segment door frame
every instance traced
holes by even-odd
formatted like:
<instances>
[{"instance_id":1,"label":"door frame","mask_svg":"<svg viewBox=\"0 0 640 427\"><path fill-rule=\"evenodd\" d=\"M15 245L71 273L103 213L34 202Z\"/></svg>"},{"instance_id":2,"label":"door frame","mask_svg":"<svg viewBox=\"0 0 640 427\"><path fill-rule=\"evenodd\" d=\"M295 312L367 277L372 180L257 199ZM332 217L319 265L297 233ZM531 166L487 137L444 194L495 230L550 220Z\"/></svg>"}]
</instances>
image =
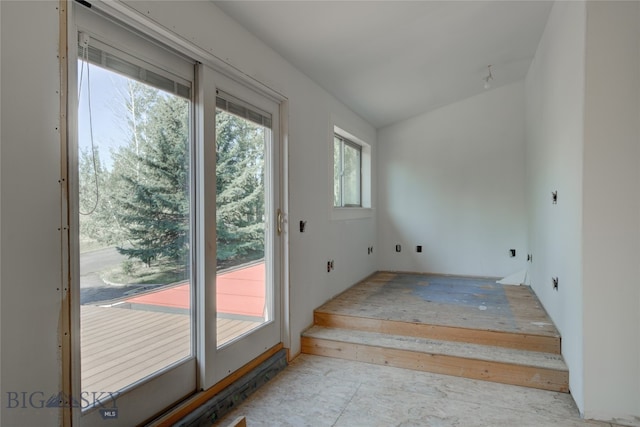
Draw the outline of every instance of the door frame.
<instances>
[{"instance_id":1,"label":"door frame","mask_svg":"<svg viewBox=\"0 0 640 427\"><path fill-rule=\"evenodd\" d=\"M68 287L71 297L65 299L63 310L69 310L69 344L63 349L64 359L68 361L63 366L63 390L69 401L70 414L63 417L63 422L78 425L98 425L106 420L104 411L113 411L114 418L108 418L109 424L114 426L140 424L159 411L163 410L197 391L196 364L196 354L194 350L194 316L190 314L192 351L190 356L166 366L151 376L125 387L122 391L106 390L82 390L81 377L80 299L80 262L77 244L79 240L78 155L78 124L77 93L78 75L77 33L85 27L91 31L113 39L116 48L124 45L123 41L131 35L111 35L104 16L97 15L74 2L70 4L68 11L67 36L67 95L69 108L67 112L68 129L66 153L66 173L69 189L66 200L69 211L70 237L65 246L69 264ZM189 150L193 158L195 145L192 136ZM138 43L139 35L133 34L134 44ZM192 221L191 236L193 241L194 230ZM154 390L163 390L163 393L153 393ZM195 87L195 74L191 80ZM194 122L192 113L191 128Z\"/></svg>"},{"instance_id":2,"label":"door frame","mask_svg":"<svg viewBox=\"0 0 640 427\"><path fill-rule=\"evenodd\" d=\"M282 187L281 182L281 155L280 102L204 65L199 65L199 75L205 79L200 82L200 90L210 92L206 95L225 96L272 115L273 121L270 132L269 147L265 147L265 172L269 173L265 178L265 199L266 231L265 247L266 277L267 283L272 282L273 291L271 295L267 292L267 303L272 296L272 320L264 322L255 329L220 347L206 349L205 341L200 341L201 347L205 353L205 370L200 372L201 385L206 389L228 376L270 348L282 342L282 327L283 323L282 274L283 243L286 235L283 231L277 234L277 212L281 210ZM205 248L208 252L205 266L214 270L206 273L205 287L203 293L205 302L208 306L199 319L199 324L209 328L213 327L214 319L206 319L205 313L216 312L216 287L209 283L210 279L217 280L215 251L210 250L216 243L208 240ZM216 182L215 157L215 149L207 167L203 167L205 173L204 186ZM207 239L215 237L216 220L215 216L207 218L204 225ZM216 110L205 112L207 120L215 122ZM208 145L215 140L216 133L213 137L206 135L203 141ZM215 195L215 187L211 190L206 190L208 195ZM206 154L203 161L207 162Z\"/></svg>"},{"instance_id":3,"label":"door frame","mask_svg":"<svg viewBox=\"0 0 640 427\"><path fill-rule=\"evenodd\" d=\"M283 346L288 349L291 343L291 326L289 251L289 181L288 145L289 141L289 102L286 96L239 70L202 47L196 45L121 2L105 2L97 0L92 3L92 8L105 15L137 29L141 34L158 41L209 67L213 71L244 85L277 103L279 107L279 121L273 125L278 127L279 137L273 141L279 146L279 207L283 213L282 232L280 239L280 286L279 295L273 295L280 300L280 335ZM79 354L79 340L68 337L79 336L79 329L70 323L67 330L61 329L63 392L68 396L73 396L73 392L78 390L79 379L79 365L74 362L74 354ZM167 390L185 375L191 375L196 370L196 389L204 390L214 385L204 377L202 365L210 356L196 352L196 357L179 363L157 386ZM60 0L61 6L61 48L66 37L66 47L76 46L77 29L74 12L76 7L83 7L72 1ZM69 89L70 75L76 70L77 56L72 49L67 49L67 59L61 54L61 62L67 61L62 67L62 82L67 85L67 105L73 105L77 97ZM63 270L79 271L79 261L73 254L70 241L78 233L77 228L70 232L71 239L63 239ZM199 106L199 76L196 72L195 79L194 114L196 138L196 150L203 149L198 120L202 110ZM68 297L63 300L63 323L79 316L79 310ZM120 407L122 411L134 411L151 416L155 413L149 405L140 406L140 399L135 399L137 403L129 408L124 404ZM70 161L77 162L77 153L72 152L73 142L71 133L67 131L66 135L61 134ZM215 330L199 329L201 318L196 323L196 346L211 333L215 336ZM66 408L63 417L63 425L79 421L77 413ZM198 268L202 268L205 274L215 273L215 255L213 261L213 270L201 259L197 261ZM166 393L164 407L168 408L183 397ZM199 298L201 306L192 306L204 313L210 309L211 299ZM67 115L67 129L77 129L76 113ZM72 210L77 208L72 196L74 189L72 185L66 196L66 203ZM125 392L131 395L145 396L144 390L140 387ZM71 274L63 277L64 287L71 289ZM201 231L196 237L195 245L203 244ZM205 257L207 250L201 248L199 256ZM205 275L200 275L200 283L205 283ZM61 166L67 172L66 158ZM196 205L196 217L202 207ZM70 319L65 319L64 313L69 313ZM215 95L212 105L215 111ZM78 379L74 384L73 377Z\"/></svg>"}]
</instances>

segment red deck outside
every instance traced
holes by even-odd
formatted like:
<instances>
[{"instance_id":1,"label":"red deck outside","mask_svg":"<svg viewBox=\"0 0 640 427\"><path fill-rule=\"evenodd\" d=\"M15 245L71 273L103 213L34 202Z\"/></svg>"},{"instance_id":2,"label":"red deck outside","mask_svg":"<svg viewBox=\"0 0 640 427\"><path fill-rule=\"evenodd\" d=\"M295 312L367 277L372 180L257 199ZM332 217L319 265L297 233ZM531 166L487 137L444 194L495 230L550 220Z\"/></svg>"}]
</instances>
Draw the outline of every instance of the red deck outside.
<instances>
[{"instance_id":1,"label":"red deck outside","mask_svg":"<svg viewBox=\"0 0 640 427\"><path fill-rule=\"evenodd\" d=\"M265 263L261 263L223 273L217 275L217 312L221 313L255 317L263 317L265 304ZM189 309L190 289L188 282L173 287L127 299L126 302L138 304Z\"/></svg>"}]
</instances>

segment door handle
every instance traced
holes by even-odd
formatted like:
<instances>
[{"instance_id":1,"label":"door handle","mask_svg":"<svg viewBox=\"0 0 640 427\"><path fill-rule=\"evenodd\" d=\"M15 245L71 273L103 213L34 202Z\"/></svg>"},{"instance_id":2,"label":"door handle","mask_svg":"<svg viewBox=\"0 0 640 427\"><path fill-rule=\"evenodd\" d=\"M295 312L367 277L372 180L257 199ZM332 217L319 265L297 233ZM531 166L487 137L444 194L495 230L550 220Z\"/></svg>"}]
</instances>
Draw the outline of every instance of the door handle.
<instances>
[{"instance_id":1,"label":"door handle","mask_svg":"<svg viewBox=\"0 0 640 427\"><path fill-rule=\"evenodd\" d=\"M280 208L278 208L277 211L277 234L280 236L282 234L283 214Z\"/></svg>"}]
</instances>

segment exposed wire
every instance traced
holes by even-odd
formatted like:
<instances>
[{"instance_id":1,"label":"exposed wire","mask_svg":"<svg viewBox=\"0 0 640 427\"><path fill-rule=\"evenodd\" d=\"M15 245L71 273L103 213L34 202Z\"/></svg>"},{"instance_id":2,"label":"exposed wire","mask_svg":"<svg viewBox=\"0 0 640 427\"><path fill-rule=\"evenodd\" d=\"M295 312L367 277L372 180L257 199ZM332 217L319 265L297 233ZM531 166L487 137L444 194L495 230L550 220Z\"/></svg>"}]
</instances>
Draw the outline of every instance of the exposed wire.
<instances>
[{"instance_id":1,"label":"exposed wire","mask_svg":"<svg viewBox=\"0 0 640 427\"><path fill-rule=\"evenodd\" d=\"M91 155L94 174L95 192L95 203L92 209L88 212L82 212L79 208L79 213L86 216L94 213L98 206L100 197L99 188L97 163L95 153L95 148L93 131L92 116L91 97L90 74L90 69L88 57L88 46L82 46L82 60L78 98L78 110L82 89L83 70L86 62L87 74L87 96L89 115L89 124L91 148Z\"/></svg>"},{"instance_id":2,"label":"exposed wire","mask_svg":"<svg viewBox=\"0 0 640 427\"><path fill-rule=\"evenodd\" d=\"M78 99L77 97L78 103L78 108L79 106L81 97L82 89L83 77L84 73L85 59L85 52L86 48L84 47L83 46L82 56L82 60L81 65L79 82L78 91Z\"/></svg>"}]
</instances>

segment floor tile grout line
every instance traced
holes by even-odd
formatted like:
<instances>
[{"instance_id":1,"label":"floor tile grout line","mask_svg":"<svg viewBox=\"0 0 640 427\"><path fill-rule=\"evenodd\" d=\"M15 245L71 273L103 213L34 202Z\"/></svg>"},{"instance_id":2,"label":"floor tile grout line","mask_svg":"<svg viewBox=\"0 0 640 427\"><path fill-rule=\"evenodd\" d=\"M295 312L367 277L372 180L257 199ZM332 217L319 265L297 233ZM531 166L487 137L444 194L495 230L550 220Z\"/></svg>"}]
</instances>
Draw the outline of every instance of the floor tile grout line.
<instances>
[{"instance_id":1,"label":"floor tile grout line","mask_svg":"<svg viewBox=\"0 0 640 427\"><path fill-rule=\"evenodd\" d=\"M338 416L335 421L332 425L332 427L335 427L339 420L342 416L350 404L353 400L355 396L363 385L362 383L358 383L358 386L352 395L349 400L345 405L343 409Z\"/></svg>"}]
</instances>

